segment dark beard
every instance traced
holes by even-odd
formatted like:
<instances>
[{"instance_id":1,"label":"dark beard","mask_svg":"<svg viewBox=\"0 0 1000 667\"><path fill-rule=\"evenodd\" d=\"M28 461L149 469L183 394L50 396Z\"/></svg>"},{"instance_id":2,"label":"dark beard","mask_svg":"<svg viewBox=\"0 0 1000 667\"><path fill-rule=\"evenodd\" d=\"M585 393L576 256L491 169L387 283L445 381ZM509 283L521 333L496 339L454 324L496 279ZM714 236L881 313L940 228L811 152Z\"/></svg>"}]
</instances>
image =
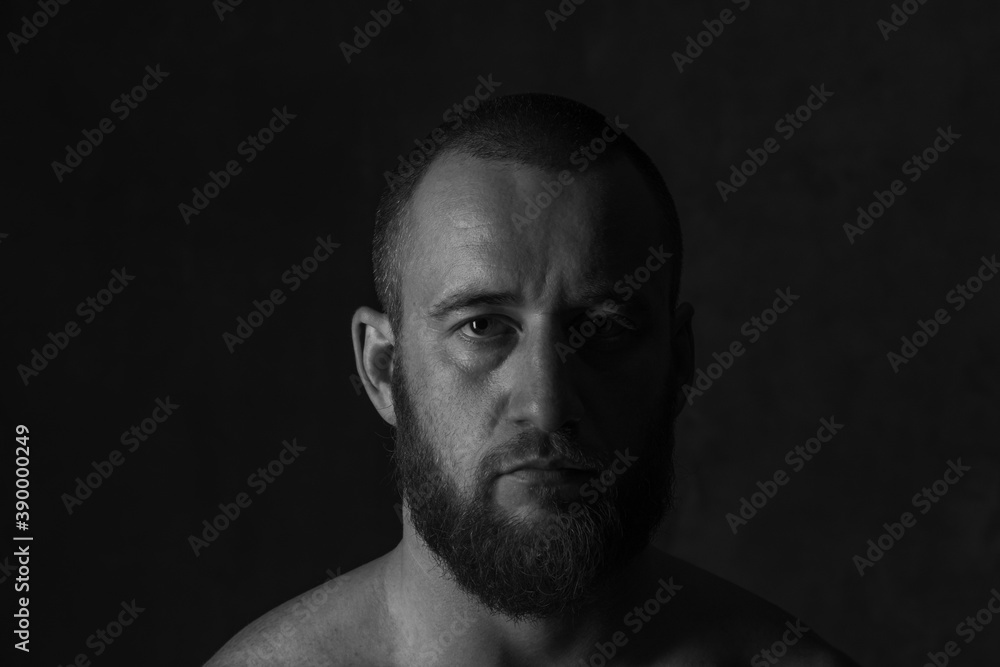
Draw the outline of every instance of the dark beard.
<instances>
[{"instance_id":1,"label":"dark beard","mask_svg":"<svg viewBox=\"0 0 1000 667\"><path fill-rule=\"evenodd\" d=\"M537 490L549 517L542 521L520 519L503 512L493 499L493 482L500 462L522 455L560 455L585 467L608 470L616 455L585 456L572 430L564 429L551 433L523 432L488 454L477 467L473 497L466 499L444 469L441 456L424 431L408 387L398 344L391 385L397 423L395 457L397 485L409 508L413 528L457 584L491 610L514 620L550 618L574 613L595 600L603 587L648 545L670 503L673 483L671 396L665 403L663 412L647 424L643 455L610 485L569 502L561 500L556 489L542 487Z\"/></svg>"}]
</instances>

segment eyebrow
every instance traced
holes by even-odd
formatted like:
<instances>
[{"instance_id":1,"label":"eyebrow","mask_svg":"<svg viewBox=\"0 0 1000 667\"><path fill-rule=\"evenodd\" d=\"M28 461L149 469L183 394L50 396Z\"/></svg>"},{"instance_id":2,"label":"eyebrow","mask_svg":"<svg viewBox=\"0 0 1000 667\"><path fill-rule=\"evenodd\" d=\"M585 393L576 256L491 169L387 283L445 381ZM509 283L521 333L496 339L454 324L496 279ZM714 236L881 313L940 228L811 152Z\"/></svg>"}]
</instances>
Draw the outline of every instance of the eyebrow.
<instances>
[{"instance_id":1,"label":"eyebrow","mask_svg":"<svg viewBox=\"0 0 1000 667\"><path fill-rule=\"evenodd\" d=\"M486 305L514 306L521 303L521 299L512 293L481 288L474 286L462 288L433 304L428 311L429 317L435 320L442 320L452 313L477 306Z\"/></svg>"},{"instance_id":2,"label":"eyebrow","mask_svg":"<svg viewBox=\"0 0 1000 667\"><path fill-rule=\"evenodd\" d=\"M469 286L460 289L446 296L431 306L428 311L428 318L439 321L445 319L454 313L479 306L520 306L523 300L513 293L474 286ZM608 283L604 281L595 281L590 283L581 296L582 303L576 307L581 309L601 305L609 300L620 306L626 305L618 299ZM629 310L646 311L649 307L647 296L633 291L633 296L628 305Z\"/></svg>"},{"instance_id":3,"label":"eyebrow","mask_svg":"<svg viewBox=\"0 0 1000 667\"><path fill-rule=\"evenodd\" d=\"M621 282L602 276L594 274L587 274L584 278L584 284L580 294L580 300L583 304L600 305L609 300L619 306L623 306L633 310L647 310L650 304L648 291L638 290L632 290L632 294L628 302L622 300L621 295L614 291L614 286Z\"/></svg>"}]
</instances>

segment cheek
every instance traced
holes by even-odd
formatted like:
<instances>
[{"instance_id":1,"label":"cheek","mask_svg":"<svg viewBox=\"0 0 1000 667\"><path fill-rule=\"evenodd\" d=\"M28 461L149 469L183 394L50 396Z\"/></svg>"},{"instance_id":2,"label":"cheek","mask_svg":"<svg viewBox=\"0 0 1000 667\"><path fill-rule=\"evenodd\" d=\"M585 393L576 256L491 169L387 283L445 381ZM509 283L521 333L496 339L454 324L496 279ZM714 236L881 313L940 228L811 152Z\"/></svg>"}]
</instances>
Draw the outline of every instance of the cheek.
<instances>
[{"instance_id":1,"label":"cheek","mask_svg":"<svg viewBox=\"0 0 1000 667\"><path fill-rule=\"evenodd\" d=\"M665 358L654 362L647 358L637 358L601 373L592 374L581 388L585 393L585 403L588 412L601 432L617 441L628 439L643 440L651 422L660 414L671 410L670 401L667 362Z\"/></svg>"},{"instance_id":2,"label":"cheek","mask_svg":"<svg viewBox=\"0 0 1000 667\"><path fill-rule=\"evenodd\" d=\"M665 355L654 356L638 350L636 354L624 355L614 358L611 363L592 366L586 369L580 381L587 388L588 392L599 396L603 402L618 405L633 405L634 409L640 406L652 405L661 400L670 375L669 358Z\"/></svg>"},{"instance_id":3,"label":"cheek","mask_svg":"<svg viewBox=\"0 0 1000 667\"><path fill-rule=\"evenodd\" d=\"M424 437L428 439L428 444L438 453L449 475L463 487L472 479L477 464L487 446L489 404L486 393L480 384L469 381L464 374L440 365L427 364L422 368L414 372L414 394L413 399L417 406Z\"/></svg>"}]
</instances>

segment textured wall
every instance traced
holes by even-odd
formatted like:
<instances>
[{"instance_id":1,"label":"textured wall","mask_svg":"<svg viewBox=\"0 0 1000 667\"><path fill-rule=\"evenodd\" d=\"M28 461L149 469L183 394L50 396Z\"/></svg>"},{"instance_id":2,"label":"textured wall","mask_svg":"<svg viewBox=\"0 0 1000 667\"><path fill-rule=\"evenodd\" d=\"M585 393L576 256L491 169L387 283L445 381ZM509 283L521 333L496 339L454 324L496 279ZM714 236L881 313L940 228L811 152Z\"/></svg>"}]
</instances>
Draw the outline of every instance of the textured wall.
<instances>
[{"instance_id":1,"label":"textured wall","mask_svg":"<svg viewBox=\"0 0 1000 667\"><path fill-rule=\"evenodd\" d=\"M374 205L387 168L487 74L502 82L499 92L544 91L574 97L621 119L659 165L678 202L688 250L682 297L695 305L699 368L737 340L747 348L678 421L679 506L659 536L663 546L784 606L867 665L917 664L952 639L963 649L955 664L982 665L1000 652L1000 626L993 624L966 645L955 625L984 606L998 573L997 333L1000 280L989 282L959 311L946 295L1000 249L993 196L996 192L997 7L981 2L927 2L886 40L875 23L893 12L889 3L786 2L584 3L553 30L543 13L558 3L403 2L403 11L348 64L337 46L384 3L243 3L222 15L206 0L182 5L66 5L28 40L3 54L5 178L0 264L5 296L4 430L13 452L13 423L31 427L32 657L66 665L82 652L99 664L178 665L204 661L233 631L279 602L390 549L400 535L388 465L389 431L348 380L354 366L347 325L355 306L374 302L367 259ZM288 299L231 354L221 335L277 287ZM940 307L951 317L917 356L894 372L886 356ZM791 479L735 536L725 517L780 468ZM227 530L195 556L187 538L242 491L252 500ZM908 510L917 523L861 577L851 559ZM770 136L781 148L724 203L716 184ZM851 244L843 228L896 178L907 186L889 210ZM177 208L232 159L242 170L188 225ZM106 116L116 128L60 182L50 166ZM971 469L924 516L910 499L958 458ZM81 330L26 386L16 370L72 319ZM845 428L797 473L784 458L832 415ZM736 18L680 73L671 56L726 8ZM962 135L915 183L901 171L903 163L932 144L941 126ZM284 106L297 117L250 163L237 147ZM67 512L64 497L116 448L124 460L90 497ZM340 245L295 292L281 276L327 236ZM99 656L91 636L133 599L146 611ZM124 266L136 278L90 321L75 310ZM110 105L158 64L169 75L123 120ZM754 342L740 328L773 303L779 287L801 298ZM119 435L149 416L166 396L180 407L132 452ZM788 138L774 126L822 84L834 95ZM306 450L270 484L247 479L293 439ZM3 10L3 31L17 31L38 6L19 0Z\"/></svg>"}]
</instances>

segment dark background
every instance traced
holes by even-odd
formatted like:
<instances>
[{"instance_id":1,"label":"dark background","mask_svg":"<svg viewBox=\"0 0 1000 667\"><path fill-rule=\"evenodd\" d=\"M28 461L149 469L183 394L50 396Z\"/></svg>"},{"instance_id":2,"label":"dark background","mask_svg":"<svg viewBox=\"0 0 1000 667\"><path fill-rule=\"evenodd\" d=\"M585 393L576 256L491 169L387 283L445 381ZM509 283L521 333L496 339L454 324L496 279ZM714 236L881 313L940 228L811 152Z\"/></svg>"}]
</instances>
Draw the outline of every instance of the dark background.
<instances>
[{"instance_id":1,"label":"dark background","mask_svg":"<svg viewBox=\"0 0 1000 667\"><path fill-rule=\"evenodd\" d=\"M571 96L629 124L629 132L659 165L678 203L688 251L681 297L695 305L699 368L742 335L739 328L787 287L801 298L678 420L679 505L657 539L662 546L799 614L810 627L867 665L919 665L951 639L962 647L954 665L984 665L1000 653L1000 622L988 626L968 645L955 632L956 624L983 607L1000 580L997 389L999 280L990 282L959 312L945 295L1000 249L996 210L997 5L930 1L885 41L875 22L890 17L888 2L729 3L586 2L553 31L543 13L559 3L410 2L349 65L338 47L386 3L242 3L220 20L210 0L194 3L66 4L15 54L5 38L3 56L3 218L0 257L4 295L3 478L12 490L15 423L31 428L31 663L18 651L12 664L64 665L83 652L97 665L199 665L247 622L279 603L393 548L400 535L389 468L390 431L349 381L354 369L348 322L355 306L375 303L368 258L374 207L387 170L490 73L501 92L542 91ZM815 434L820 418L833 416L846 427L734 536L724 516L784 464L784 453ZM862 577L851 560L858 554L958 457L973 469ZM236 147L284 105L297 118L187 226L177 208L238 153ZM61 498L121 444L118 438L168 396L181 407L70 515ZM715 184L771 135L782 148L724 204ZM842 227L897 177L908 189L865 234L850 244ZM940 307L952 320L896 374L885 357ZM232 355L221 337L276 287L288 298ZM252 504L196 558L187 540L240 492L250 492ZM26 387L15 369L72 319L83 329ZM117 126L60 184L50 166L106 116ZM728 7L737 19L680 74L670 56ZM900 166L949 126L962 137L914 184ZM146 611L98 658L86 639L133 599ZM822 83L835 95L788 141L773 126ZM124 266L136 279L87 325L74 310ZM292 438L307 450L258 496L246 481ZM295 293L280 278L328 235L341 246ZM158 64L170 75L123 121L108 106ZM14 32L39 6L22 0L5 4L0 28ZM0 574L9 600L15 574Z\"/></svg>"}]
</instances>

